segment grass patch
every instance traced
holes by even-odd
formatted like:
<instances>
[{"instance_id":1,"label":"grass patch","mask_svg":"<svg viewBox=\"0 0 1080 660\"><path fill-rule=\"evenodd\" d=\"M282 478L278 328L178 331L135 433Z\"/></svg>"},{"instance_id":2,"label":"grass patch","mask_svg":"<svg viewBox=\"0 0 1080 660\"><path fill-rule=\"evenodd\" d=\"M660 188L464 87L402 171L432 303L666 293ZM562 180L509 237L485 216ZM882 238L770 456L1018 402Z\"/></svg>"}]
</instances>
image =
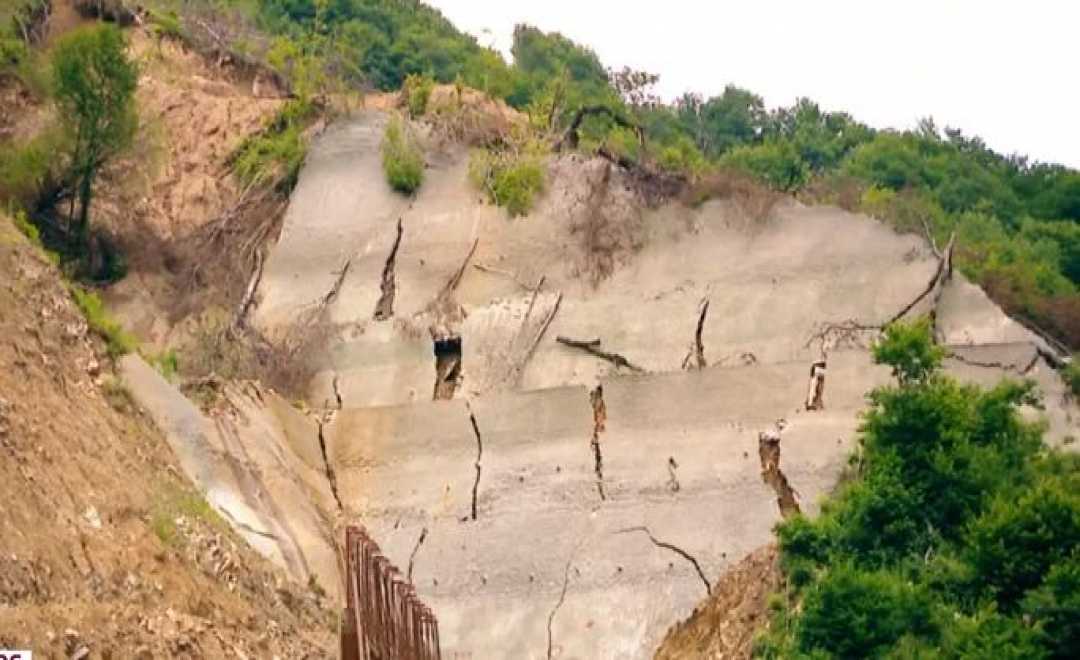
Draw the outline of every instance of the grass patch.
<instances>
[{"instance_id":1,"label":"grass patch","mask_svg":"<svg viewBox=\"0 0 1080 660\"><path fill-rule=\"evenodd\" d=\"M133 351L139 346L136 338L125 330L120 323L108 314L99 296L73 284L70 288L73 299L86 318L89 328L105 340L108 354L115 358Z\"/></svg>"},{"instance_id":2,"label":"grass patch","mask_svg":"<svg viewBox=\"0 0 1080 660\"><path fill-rule=\"evenodd\" d=\"M57 160L57 155L65 153L69 150L68 140L59 127L50 127L22 144L3 144L0 148L0 202L12 203L24 208L31 208L36 200L40 190L53 173L53 167Z\"/></svg>"},{"instance_id":3,"label":"grass patch","mask_svg":"<svg viewBox=\"0 0 1080 660\"><path fill-rule=\"evenodd\" d=\"M148 361L165 379L171 383L176 381L179 371L179 362L178 355L175 349L169 349L153 355L147 356Z\"/></svg>"},{"instance_id":4,"label":"grass patch","mask_svg":"<svg viewBox=\"0 0 1080 660\"><path fill-rule=\"evenodd\" d=\"M404 81L403 88L410 117L415 119L422 116L426 113L431 94L434 88L435 82L430 76L418 74L409 74Z\"/></svg>"},{"instance_id":5,"label":"grass patch","mask_svg":"<svg viewBox=\"0 0 1080 660\"><path fill-rule=\"evenodd\" d=\"M393 117L387 125L381 147L383 169L388 183L395 191L405 194L413 194L423 182L424 172L424 159L419 147L409 132L403 120L399 117Z\"/></svg>"},{"instance_id":6,"label":"grass patch","mask_svg":"<svg viewBox=\"0 0 1080 660\"><path fill-rule=\"evenodd\" d=\"M123 413L128 413L136 410L136 405L132 394L127 384L120 379L115 377L110 377L103 382L102 391L104 397L111 407L118 412Z\"/></svg>"},{"instance_id":7,"label":"grass patch","mask_svg":"<svg viewBox=\"0 0 1080 660\"><path fill-rule=\"evenodd\" d=\"M218 530L226 530L228 527L202 494L171 485L155 498L150 515L150 527L154 534L166 545L175 549L182 549L188 542L182 528L185 523L204 524Z\"/></svg>"},{"instance_id":8,"label":"grass patch","mask_svg":"<svg viewBox=\"0 0 1080 660\"><path fill-rule=\"evenodd\" d=\"M230 160L235 174L244 182L251 185L273 184L281 190L288 191L294 187L307 152L307 143L304 137L303 128L314 113L314 108L310 103L294 100L284 105L268 126L260 132L245 139L233 154Z\"/></svg>"},{"instance_id":9,"label":"grass patch","mask_svg":"<svg viewBox=\"0 0 1080 660\"><path fill-rule=\"evenodd\" d=\"M495 151L488 149L477 149L472 152L469 165L469 178L475 185L484 190L491 202L506 209L511 217L526 215L532 208L536 198L543 190L545 185L545 171L542 156L537 150L528 148L521 150Z\"/></svg>"}]
</instances>

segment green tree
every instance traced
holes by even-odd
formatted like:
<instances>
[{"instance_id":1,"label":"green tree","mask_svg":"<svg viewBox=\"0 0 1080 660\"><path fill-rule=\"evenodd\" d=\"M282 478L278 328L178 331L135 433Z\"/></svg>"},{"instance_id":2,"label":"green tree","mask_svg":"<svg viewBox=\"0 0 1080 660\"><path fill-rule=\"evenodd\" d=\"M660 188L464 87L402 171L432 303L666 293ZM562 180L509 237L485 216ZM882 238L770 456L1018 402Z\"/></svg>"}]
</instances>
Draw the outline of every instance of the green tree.
<instances>
[{"instance_id":1,"label":"green tree","mask_svg":"<svg viewBox=\"0 0 1080 660\"><path fill-rule=\"evenodd\" d=\"M94 181L105 160L130 144L137 124L133 95L137 84L137 68L126 56L126 43L119 29L111 25L103 24L78 30L62 38L55 47L52 63L56 100L72 134L72 152L70 156L70 171L75 190L70 211L73 217L76 195L80 205L78 228L80 240L85 247L89 243L89 209Z\"/></svg>"},{"instance_id":2,"label":"green tree","mask_svg":"<svg viewBox=\"0 0 1080 660\"><path fill-rule=\"evenodd\" d=\"M875 362L891 366L893 375L901 385L922 382L938 369L946 352L932 342L930 319L923 317L909 324L894 323L885 328L883 335L873 348Z\"/></svg>"}]
</instances>

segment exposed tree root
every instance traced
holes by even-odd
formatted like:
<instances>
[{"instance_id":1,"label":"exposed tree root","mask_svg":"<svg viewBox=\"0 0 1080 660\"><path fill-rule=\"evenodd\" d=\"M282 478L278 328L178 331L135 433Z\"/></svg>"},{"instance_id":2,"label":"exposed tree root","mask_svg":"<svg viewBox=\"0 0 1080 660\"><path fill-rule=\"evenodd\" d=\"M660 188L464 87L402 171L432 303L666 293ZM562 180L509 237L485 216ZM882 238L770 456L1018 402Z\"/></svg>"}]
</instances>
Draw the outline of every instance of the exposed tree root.
<instances>
[{"instance_id":1,"label":"exposed tree root","mask_svg":"<svg viewBox=\"0 0 1080 660\"><path fill-rule=\"evenodd\" d=\"M583 350L597 357L608 361L619 367L624 367L632 371L640 373L645 373L644 369L630 362L621 355L604 351L599 348L601 344L601 340L597 339L585 341L575 340L562 336L558 336L555 340L565 345Z\"/></svg>"},{"instance_id":2,"label":"exposed tree root","mask_svg":"<svg viewBox=\"0 0 1080 660\"><path fill-rule=\"evenodd\" d=\"M241 327L246 323L246 319L253 301L263 273L263 267L264 263L262 253L259 249L254 252L255 263L251 277L233 321L233 326L237 328Z\"/></svg>"},{"instance_id":3,"label":"exposed tree root","mask_svg":"<svg viewBox=\"0 0 1080 660\"><path fill-rule=\"evenodd\" d=\"M691 554L680 548L672 544L661 541L654 537L648 528L644 526L636 526L619 530L615 533L626 533L638 531L645 533L651 542L658 547L674 552L692 564L695 570L706 588L707 595L711 595L712 591L712 586L697 560Z\"/></svg>"},{"instance_id":4,"label":"exposed tree root","mask_svg":"<svg viewBox=\"0 0 1080 660\"><path fill-rule=\"evenodd\" d=\"M931 316L933 315L945 283L952 277L952 256L956 236L954 232L939 259L938 266L934 274L923 291L915 298L881 326L886 327L900 320L920 302L928 296L934 294Z\"/></svg>"},{"instance_id":5,"label":"exposed tree root","mask_svg":"<svg viewBox=\"0 0 1080 660\"><path fill-rule=\"evenodd\" d=\"M460 284L468 265L478 246L479 238L477 237L472 244L471 248L467 253L460 267L444 287L443 294L446 295L455 291Z\"/></svg>"},{"instance_id":6,"label":"exposed tree root","mask_svg":"<svg viewBox=\"0 0 1080 660\"><path fill-rule=\"evenodd\" d=\"M516 284L523 289L530 289L531 287L512 272L500 269L477 262L473 264L473 268L485 273L500 275L512 280Z\"/></svg>"}]
</instances>

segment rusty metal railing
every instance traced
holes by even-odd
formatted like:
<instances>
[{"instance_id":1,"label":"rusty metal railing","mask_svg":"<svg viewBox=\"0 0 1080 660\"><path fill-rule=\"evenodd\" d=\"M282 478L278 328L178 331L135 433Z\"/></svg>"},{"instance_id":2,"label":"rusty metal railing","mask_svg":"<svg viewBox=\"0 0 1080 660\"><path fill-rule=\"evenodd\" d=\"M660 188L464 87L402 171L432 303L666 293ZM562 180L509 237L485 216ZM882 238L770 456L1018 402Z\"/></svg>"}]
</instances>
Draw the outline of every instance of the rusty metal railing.
<instances>
[{"instance_id":1,"label":"rusty metal railing","mask_svg":"<svg viewBox=\"0 0 1080 660\"><path fill-rule=\"evenodd\" d=\"M345 533L345 561L346 599L341 630L341 660L437 660L441 659L437 621L433 613L420 601L411 585L381 552L378 546L360 526L348 526Z\"/></svg>"}]
</instances>

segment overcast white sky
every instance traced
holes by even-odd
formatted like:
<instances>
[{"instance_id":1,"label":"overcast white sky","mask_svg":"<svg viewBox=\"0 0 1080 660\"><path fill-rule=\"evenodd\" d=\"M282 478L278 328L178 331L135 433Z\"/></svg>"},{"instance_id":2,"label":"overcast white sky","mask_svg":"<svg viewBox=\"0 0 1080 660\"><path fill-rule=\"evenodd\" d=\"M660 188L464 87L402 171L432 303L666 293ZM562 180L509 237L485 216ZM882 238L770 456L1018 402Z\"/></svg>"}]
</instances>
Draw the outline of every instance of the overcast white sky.
<instances>
[{"instance_id":1,"label":"overcast white sky","mask_svg":"<svg viewBox=\"0 0 1080 660\"><path fill-rule=\"evenodd\" d=\"M1036 159L1080 167L1080 3L1069 0L911 0L887 3L864 0L648 0L429 0L460 28L508 54L514 23L525 22L591 46L607 67L629 66L660 74L659 93L669 99L688 89L712 95L731 82L762 95L770 109L807 95L829 110L845 110L872 126L908 128L923 116L933 116L939 126L952 125L984 138L991 148L1004 153L1023 152Z\"/></svg>"}]
</instances>

